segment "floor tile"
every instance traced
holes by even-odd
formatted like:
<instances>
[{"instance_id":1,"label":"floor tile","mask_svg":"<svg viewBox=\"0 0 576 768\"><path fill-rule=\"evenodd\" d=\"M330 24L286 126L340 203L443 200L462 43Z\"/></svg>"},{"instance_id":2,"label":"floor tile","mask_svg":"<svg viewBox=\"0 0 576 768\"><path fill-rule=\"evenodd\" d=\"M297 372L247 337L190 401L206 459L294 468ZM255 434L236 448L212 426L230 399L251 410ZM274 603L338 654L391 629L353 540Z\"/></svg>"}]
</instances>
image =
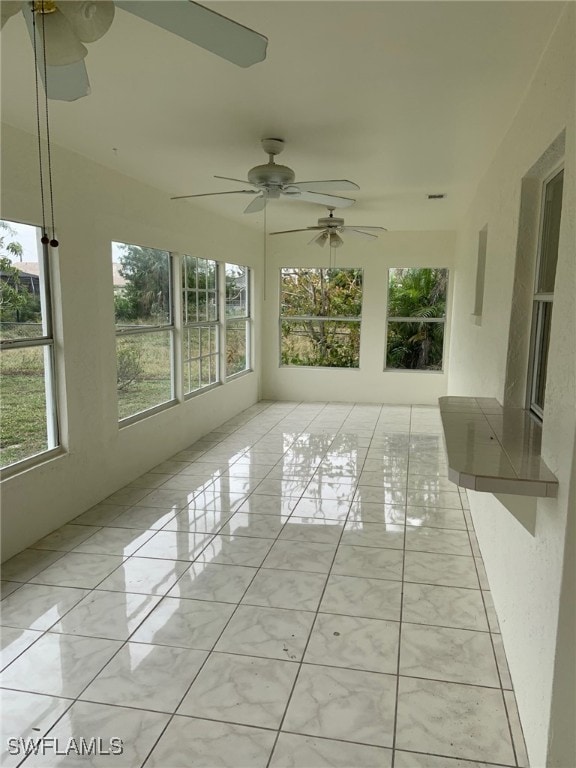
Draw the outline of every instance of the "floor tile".
<instances>
[{"instance_id":1,"label":"floor tile","mask_svg":"<svg viewBox=\"0 0 576 768\"><path fill-rule=\"evenodd\" d=\"M347 517L351 502L331 499L305 498L301 498L297 503L293 509L293 515L300 517L310 517L320 519L333 520L343 522Z\"/></svg>"},{"instance_id":2,"label":"floor tile","mask_svg":"<svg viewBox=\"0 0 576 768\"><path fill-rule=\"evenodd\" d=\"M2 717L0 723L0 764L5 768L14 768L22 761L24 754L10 755L8 751L8 739L24 739L37 738L43 736L70 706L72 701L65 699L12 690L0 690L0 706Z\"/></svg>"},{"instance_id":3,"label":"floor tile","mask_svg":"<svg viewBox=\"0 0 576 768\"><path fill-rule=\"evenodd\" d=\"M517 765L521 768L529 768L529 763L516 701L514 693L506 689L503 693L513 739L517 760Z\"/></svg>"},{"instance_id":4,"label":"floor tile","mask_svg":"<svg viewBox=\"0 0 576 768\"><path fill-rule=\"evenodd\" d=\"M393 741L394 711L396 680L394 676L361 671L303 664L298 677L283 726L284 730L304 734L380 746L391 746Z\"/></svg>"},{"instance_id":5,"label":"floor tile","mask_svg":"<svg viewBox=\"0 0 576 768\"><path fill-rule=\"evenodd\" d=\"M2 603L2 608L0 616L2 625L28 629L47 630L89 593L86 589L47 586L29 583L22 586L20 590L5 599Z\"/></svg>"},{"instance_id":6,"label":"floor tile","mask_svg":"<svg viewBox=\"0 0 576 768\"><path fill-rule=\"evenodd\" d=\"M12 663L0 676L0 684L9 688L66 697L76 697L117 651L122 644L117 641L46 633L35 643Z\"/></svg>"},{"instance_id":7,"label":"floor tile","mask_svg":"<svg viewBox=\"0 0 576 768\"><path fill-rule=\"evenodd\" d=\"M495 763L514 764L514 755L501 691L473 686L413 679L400 677L399 688L396 745L398 749L409 750Z\"/></svg>"},{"instance_id":8,"label":"floor tile","mask_svg":"<svg viewBox=\"0 0 576 768\"><path fill-rule=\"evenodd\" d=\"M390 768L392 764L392 751L389 749L307 736L285 733L281 733L275 748L269 768Z\"/></svg>"},{"instance_id":9,"label":"floor tile","mask_svg":"<svg viewBox=\"0 0 576 768\"><path fill-rule=\"evenodd\" d=\"M295 661L301 660L314 620L314 613L256 606L241 605L237 610L215 646L216 651Z\"/></svg>"},{"instance_id":10,"label":"floor tile","mask_svg":"<svg viewBox=\"0 0 576 768\"><path fill-rule=\"evenodd\" d=\"M102 590L150 594L165 594L189 566L189 562L135 557L130 557L122 565L97 586Z\"/></svg>"},{"instance_id":11,"label":"floor tile","mask_svg":"<svg viewBox=\"0 0 576 768\"><path fill-rule=\"evenodd\" d=\"M101 502L77 517L72 522L75 524L98 526L103 526L107 525L118 517L122 513L128 510L130 506L126 504L118 504Z\"/></svg>"},{"instance_id":12,"label":"floor tile","mask_svg":"<svg viewBox=\"0 0 576 768\"><path fill-rule=\"evenodd\" d=\"M483 590L482 593L484 599L487 617L490 629L491 632L499 634L500 632L500 628L495 606L492 597L491 592Z\"/></svg>"},{"instance_id":13,"label":"floor tile","mask_svg":"<svg viewBox=\"0 0 576 768\"><path fill-rule=\"evenodd\" d=\"M102 554L88 554L71 552L65 554L61 558L34 577L33 581L38 584L84 588L93 588L97 585L123 563L123 556Z\"/></svg>"},{"instance_id":14,"label":"floor tile","mask_svg":"<svg viewBox=\"0 0 576 768\"><path fill-rule=\"evenodd\" d=\"M462 760L455 758L440 757L413 752L407 752L395 750L395 768L504 768L494 764L481 763L476 761Z\"/></svg>"},{"instance_id":15,"label":"floor tile","mask_svg":"<svg viewBox=\"0 0 576 768\"><path fill-rule=\"evenodd\" d=\"M401 637L400 674L410 676L492 687L499 687L500 683L494 657L491 639L489 633L467 630L403 623Z\"/></svg>"},{"instance_id":16,"label":"floor tile","mask_svg":"<svg viewBox=\"0 0 576 768\"><path fill-rule=\"evenodd\" d=\"M402 525L371 523L355 520L350 520L346 523L342 539L342 544L370 547L376 547L398 549L402 549L404 545L404 531L405 527Z\"/></svg>"},{"instance_id":17,"label":"floor tile","mask_svg":"<svg viewBox=\"0 0 576 768\"><path fill-rule=\"evenodd\" d=\"M4 626L1 630L0 635L0 669L4 668L38 639L42 636L42 632L38 631Z\"/></svg>"},{"instance_id":18,"label":"floor tile","mask_svg":"<svg viewBox=\"0 0 576 768\"><path fill-rule=\"evenodd\" d=\"M337 545L311 542L298 542L282 540L278 540L273 545L263 564L265 568L295 570L323 573L329 572Z\"/></svg>"},{"instance_id":19,"label":"floor tile","mask_svg":"<svg viewBox=\"0 0 576 768\"><path fill-rule=\"evenodd\" d=\"M407 495L407 506L416 506L453 509L462 509L459 493L455 492L441 491L435 492L408 490Z\"/></svg>"},{"instance_id":20,"label":"floor tile","mask_svg":"<svg viewBox=\"0 0 576 768\"><path fill-rule=\"evenodd\" d=\"M275 539L281 532L285 523L289 518L285 516L262 515L236 512L226 523L219 532L221 534L261 538Z\"/></svg>"},{"instance_id":21,"label":"floor tile","mask_svg":"<svg viewBox=\"0 0 576 768\"><path fill-rule=\"evenodd\" d=\"M34 544L32 549L40 549L70 551L76 546L90 537L95 533L101 529L96 526L91 526L67 524L41 539Z\"/></svg>"},{"instance_id":22,"label":"floor tile","mask_svg":"<svg viewBox=\"0 0 576 768\"><path fill-rule=\"evenodd\" d=\"M238 507L237 511L249 514L260 514L280 516L290 514L298 502L299 497L279 496L254 493Z\"/></svg>"},{"instance_id":23,"label":"floor tile","mask_svg":"<svg viewBox=\"0 0 576 768\"><path fill-rule=\"evenodd\" d=\"M180 714L275 729L279 726L287 704L298 669L298 665L287 661L217 653L212 653L178 709Z\"/></svg>"},{"instance_id":24,"label":"floor tile","mask_svg":"<svg viewBox=\"0 0 576 768\"><path fill-rule=\"evenodd\" d=\"M466 589L457 587L452 587L406 583L404 587L403 620L407 622L475 630L488 631L483 602L479 590Z\"/></svg>"},{"instance_id":25,"label":"floor tile","mask_svg":"<svg viewBox=\"0 0 576 768\"><path fill-rule=\"evenodd\" d=\"M218 532L234 513L211 510L198 510L191 508L185 508L176 514L163 526L163 530L175 530L213 534Z\"/></svg>"},{"instance_id":26,"label":"floor tile","mask_svg":"<svg viewBox=\"0 0 576 768\"><path fill-rule=\"evenodd\" d=\"M492 633L492 640L498 668L503 689L512 690L512 683L509 670L502 638L500 634Z\"/></svg>"},{"instance_id":27,"label":"floor tile","mask_svg":"<svg viewBox=\"0 0 576 768\"><path fill-rule=\"evenodd\" d=\"M342 667L395 674L397 669L399 635L400 623L376 619L327 614L318 614L304 658L305 663Z\"/></svg>"},{"instance_id":28,"label":"floor tile","mask_svg":"<svg viewBox=\"0 0 576 768\"><path fill-rule=\"evenodd\" d=\"M129 642L119 652L104 668L82 694L81 698L87 701L166 712L174 712L208 655L207 651L195 650L187 648L153 645Z\"/></svg>"},{"instance_id":29,"label":"floor tile","mask_svg":"<svg viewBox=\"0 0 576 768\"><path fill-rule=\"evenodd\" d=\"M81 701L76 701L48 735L57 739L60 744L68 745L70 739L76 739L78 744L83 736L88 742L94 733L102 739L102 747L111 751L110 757L92 757L88 763L86 755L77 755L59 756L52 753L30 757L24 765L36 768L86 768L86 766L106 766L122 768L136 768L141 765L169 720L169 715ZM122 746L122 754L114 754L112 750ZM121 745L111 739L121 739Z\"/></svg>"},{"instance_id":30,"label":"floor tile","mask_svg":"<svg viewBox=\"0 0 576 768\"><path fill-rule=\"evenodd\" d=\"M324 520L313 517L298 517L296 510L286 523L279 536L279 540L287 540L305 542L311 542L336 545L340 538L343 528L343 524L336 520Z\"/></svg>"},{"instance_id":31,"label":"floor tile","mask_svg":"<svg viewBox=\"0 0 576 768\"><path fill-rule=\"evenodd\" d=\"M405 545L407 551L421 551L439 554L466 555L472 558L472 554L467 531L463 530L453 530L431 527L421 527L406 525L406 540Z\"/></svg>"},{"instance_id":32,"label":"floor tile","mask_svg":"<svg viewBox=\"0 0 576 768\"><path fill-rule=\"evenodd\" d=\"M154 749L146 764L146 768L170 768L178 766L192 766L199 768L265 768L275 740L275 733L268 730L180 716L176 716L172 721Z\"/></svg>"},{"instance_id":33,"label":"floor tile","mask_svg":"<svg viewBox=\"0 0 576 768\"><path fill-rule=\"evenodd\" d=\"M397 580L402 580L402 568L403 552L399 550L340 545L337 552L332 571L336 574Z\"/></svg>"},{"instance_id":34,"label":"floor tile","mask_svg":"<svg viewBox=\"0 0 576 768\"><path fill-rule=\"evenodd\" d=\"M315 611L318 607L326 581L326 574L299 571L277 570L263 568L258 572L243 598L242 602L247 604L278 608L297 609Z\"/></svg>"},{"instance_id":35,"label":"floor tile","mask_svg":"<svg viewBox=\"0 0 576 768\"><path fill-rule=\"evenodd\" d=\"M394 505L406 505L406 492L402 490L389 489L358 485L354 498L354 502L371 503Z\"/></svg>"},{"instance_id":36,"label":"floor tile","mask_svg":"<svg viewBox=\"0 0 576 768\"><path fill-rule=\"evenodd\" d=\"M121 592L109 592L97 590L91 592L82 600L57 623L52 627L51 631L67 634L111 639L124 640L136 629L160 600L159 596L146 595Z\"/></svg>"},{"instance_id":37,"label":"floor tile","mask_svg":"<svg viewBox=\"0 0 576 768\"><path fill-rule=\"evenodd\" d=\"M426 507L407 506L406 511L406 524L413 526L419 526L466 531L467 527L463 511L456 509L449 509Z\"/></svg>"},{"instance_id":38,"label":"floor tile","mask_svg":"<svg viewBox=\"0 0 576 768\"><path fill-rule=\"evenodd\" d=\"M400 617L402 586L400 582L358 577L351 577L333 573L329 578L320 608L322 612L362 617L394 620L398 621Z\"/></svg>"},{"instance_id":39,"label":"floor tile","mask_svg":"<svg viewBox=\"0 0 576 768\"><path fill-rule=\"evenodd\" d=\"M175 514L171 508L161 509L163 508L134 506L122 513L112 521L106 524L108 528L113 527L143 529L158 530L175 518Z\"/></svg>"},{"instance_id":40,"label":"floor tile","mask_svg":"<svg viewBox=\"0 0 576 768\"><path fill-rule=\"evenodd\" d=\"M22 582L0 581L0 600L4 600L4 599L22 586Z\"/></svg>"},{"instance_id":41,"label":"floor tile","mask_svg":"<svg viewBox=\"0 0 576 768\"><path fill-rule=\"evenodd\" d=\"M96 554L117 555L128 557L141 547L142 545L154 535L154 531L131 528L108 527L103 527L84 542L74 547L73 552Z\"/></svg>"},{"instance_id":42,"label":"floor tile","mask_svg":"<svg viewBox=\"0 0 576 768\"><path fill-rule=\"evenodd\" d=\"M138 557L145 557L184 561L194 561L213 538L210 534L202 533L193 533L182 531L167 531L163 530L155 533L150 532L153 538L149 538L138 548L136 553Z\"/></svg>"},{"instance_id":43,"label":"floor tile","mask_svg":"<svg viewBox=\"0 0 576 768\"><path fill-rule=\"evenodd\" d=\"M211 650L234 611L235 605L224 603L166 597L131 637L132 641L152 644L176 646L201 650Z\"/></svg>"},{"instance_id":44,"label":"floor tile","mask_svg":"<svg viewBox=\"0 0 576 768\"><path fill-rule=\"evenodd\" d=\"M17 582L25 582L32 578L52 564L60 559L64 556L62 552L58 551L47 551L31 549L26 549L3 563L2 564L2 579Z\"/></svg>"},{"instance_id":45,"label":"floor tile","mask_svg":"<svg viewBox=\"0 0 576 768\"><path fill-rule=\"evenodd\" d=\"M250 538L242 536L219 535L218 533L199 555L199 561L213 563L259 567L263 562L275 539L259 538Z\"/></svg>"},{"instance_id":46,"label":"floor tile","mask_svg":"<svg viewBox=\"0 0 576 768\"><path fill-rule=\"evenodd\" d=\"M406 551L405 558L404 579L408 582L413 582L451 586L465 587L473 589L480 589L473 557L459 556L411 551Z\"/></svg>"},{"instance_id":47,"label":"floor tile","mask_svg":"<svg viewBox=\"0 0 576 768\"><path fill-rule=\"evenodd\" d=\"M351 504L348 520L367 523L394 524L402 525L405 521L405 505L397 505L399 506L360 501L356 501Z\"/></svg>"},{"instance_id":48,"label":"floor tile","mask_svg":"<svg viewBox=\"0 0 576 768\"><path fill-rule=\"evenodd\" d=\"M168 593L169 597L175 597L233 603L238 603L258 571L253 567L216 564L196 561L190 567Z\"/></svg>"}]
</instances>

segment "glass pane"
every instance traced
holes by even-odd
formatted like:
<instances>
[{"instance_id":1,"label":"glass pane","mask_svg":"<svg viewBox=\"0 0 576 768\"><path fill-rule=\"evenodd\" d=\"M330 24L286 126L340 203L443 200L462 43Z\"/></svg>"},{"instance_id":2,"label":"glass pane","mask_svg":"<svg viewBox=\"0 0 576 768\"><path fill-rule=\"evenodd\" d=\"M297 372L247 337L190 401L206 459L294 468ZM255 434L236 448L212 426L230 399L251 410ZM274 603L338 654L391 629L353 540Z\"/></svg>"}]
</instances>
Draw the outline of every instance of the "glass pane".
<instances>
[{"instance_id":1,"label":"glass pane","mask_svg":"<svg viewBox=\"0 0 576 768\"><path fill-rule=\"evenodd\" d=\"M448 270L439 268L394 268L389 270L388 317L407 317L440 318L445 316L448 279Z\"/></svg>"},{"instance_id":2,"label":"glass pane","mask_svg":"<svg viewBox=\"0 0 576 768\"><path fill-rule=\"evenodd\" d=\"M311 320L302 322L298 321L281 321L281 361L283 365L300 366L340 367L359 368L360 323L355 321L351 322L335 321L321 321Z\"/></svg>"},{"instance_id":3,"label":"glass pane","mask_svg":"<svg viewBox=\"0 0 576 768\"><path fill-rule=\"evenodd\" d=\"M49 442L47 420L45 370L45 363L52 351L47 347L30 347L23 349L5 350L0 353L0 363L2 382L2 396L0 400L0 429L1 467L17 462L53 447Z\"/></svg>"},{"instance_id":4,"label":"glass pane","mask_svg":"<svg viewBox=\"0 0 576 768\"><path fill-rule=\"evenodd\" d=\"M248 321L233 321L226 324L226 371L228 376L238 373L247 369L247 345Z\"/></svg>"},{"instance_id":5,"label":"glass pane","mask_svg":"<svg viewBox=\"0 0 576 768\"><path fill-rule=\"evenodd\" d=\"M117 337L117 381L119 418L122 419L153 407L172 399L171 331L161 331L121 337Z\"/></svg>"},{"instance_id":6,"label":"glass pane","mask_svg":"<svg viewBox=\"0 0 576 768\"><path fill-rule=\"evenodd\" d=\"M200 328L195 327L193 328L189 328L185 330L184 345L183 356L185 360L194 359L200 355Z\"/></svg>"},{"instance_id":7,"label":"glass pane","mask_svg":"<svg viewBox=\"0 0 576 768\"><path fill-rule=\"evenodd\" d=\"M207 319L215 322L218 318L218 311L217 294L213 291L208 292L208 315Z\"/></svg>"},{"instance_id":8,"label":"glass pane","mask_svg":"<svg viewBox=\"0 0 576 768\"><path fill-rule=\"evenodd\" d=\"M170 256L168 252L134 245L112 242L112 249L116 327L156 325L169 325L171 321L170 276Z\"/></svg>"},{"instance_id":9,"label":"glass pane","mask_svg":"<svg viewBox=\"0 0 576 768\"><path fill-rule=\"evenodd\" d=\"M43 329L43 317L46 321L46 309L42 290L43 270L43 250L39 242L40 230L36 227L0 220L0 339L29 338L38 338L47 335L47 329Z\"/></svg>"},{"instance_id":10,"label":"glass pane","mask_svg":"<svg viewBox=\"0 0 576 768\"><path fill-rule=\"evenodd\" d=\"M543 214L537 287L537 293L552 293L554 289L558 252L559 235L561 218L563 185L563 171L561 171L546 184L543 204L544 208Z\"/></svg>"},{"instance_id":11,"label":"glass pane","mask_svg":"<svg viewBox=\"0 0 576 768\"><path fill-rule=\"evenodd\" d=\"M187 369L188 373L187 382L185 382L187 386L186 393L192 392L196 390L200 387L200 362L197 358L196 360L190 360L187 364Z\"/></svg>"},{"instance_id":12,"label":"glass pane","mask_svg":"<svg viewBox=\"0 0 576 768\"><path fill-rule=\"evenodd\" d=\"M443 361L444 322L389 322L387 332L387 342L386 369L435 370L441 370Z\"/></svg>"},{"instance_id":13,"label":"glass pane","mask_svg":"<svg viewBox=\"0 0 576 768\"><path fill-rule=\"evenodd\" d=\"M533 404L543 412L544 406L548 356L552 311L552 302L537 302L537 326L535 343L533 389L531 400Z\"/></svg>"},{"instance_id":14,"label":"glass pane","mask_svg":"<svg viewBox=\"0 0 576 768\"><path fill-rule=\"evenodd\" d=\"M341 268L320 269L281 268L281 317L299 316L326 317L360 317L362 297L362 270Z\"/></svg>"},{"instance_id":15,"label":"glass pane","mask_svg":"<svg viewBox=\"0 0 576 768\"><path fill-rule=\"evenodd\" d=\"M248 268L242 266L231 264L226 264L225 270L226 278L226 317L246 317L248 314Z\"/></svg>"}]
</instances>

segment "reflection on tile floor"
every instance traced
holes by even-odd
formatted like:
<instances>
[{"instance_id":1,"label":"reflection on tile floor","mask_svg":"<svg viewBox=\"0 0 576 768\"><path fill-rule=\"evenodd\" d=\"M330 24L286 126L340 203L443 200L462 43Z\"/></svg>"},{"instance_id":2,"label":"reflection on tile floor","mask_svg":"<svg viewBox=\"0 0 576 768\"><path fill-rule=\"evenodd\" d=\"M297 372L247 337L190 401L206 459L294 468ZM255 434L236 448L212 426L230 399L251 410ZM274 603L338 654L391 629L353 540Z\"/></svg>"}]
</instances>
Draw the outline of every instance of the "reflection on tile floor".
<instances>
[{"instance_id":1,"label":"reflection on tile floor","mask_svg":"<svg viewBox=\"0 0 576 768\"><path fill-rule=\"evenodd\" d=\"M462 768L528 765L497 619L463 491L447 480L438 409L432 407L260 402L154 468L3 565L2 588L2 766L120 766L157 768ZM53 737L61 748L71 739L122 739L123 755L30 754L6 752L8 738Z\"/></svg>"}]
</instances>

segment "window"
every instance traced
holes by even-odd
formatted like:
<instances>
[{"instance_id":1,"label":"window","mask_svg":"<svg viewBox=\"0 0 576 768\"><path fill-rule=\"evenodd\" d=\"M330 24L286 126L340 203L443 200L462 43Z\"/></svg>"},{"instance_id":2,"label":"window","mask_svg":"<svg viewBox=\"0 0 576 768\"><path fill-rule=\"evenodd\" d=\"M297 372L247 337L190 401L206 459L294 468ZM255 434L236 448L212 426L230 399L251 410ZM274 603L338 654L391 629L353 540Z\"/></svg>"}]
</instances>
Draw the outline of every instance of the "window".
<instances>
[{"instance_id":1,"label":"window","mask_svg":"<svg viewBox=\"0 0 576 768\"><path fill-rule=\"evenodd\" d=\"M544 182L542 201L535 284L533 302L531 344L529 365L528 408L542 420L544 407L548 357L554 290L558 252L559 236L562 206L563 180L563 169L556 172Z\"/></svg>"},{"instance_id":2,"label":"window","mask_svg":"<svg viewBox=\"0 0 576 768\"><path fill-rule=\"evenodd\" d=\"M225 299L226 313L226 373L228 377L250 369L251 365L250 355L251 351L250 346L251 331L250 324L250 272L247 267L231 264L225 264L225 285L226 295Z\"/></svg>"},{"instance_id":3,"label":"window","mask_svg":"<svg viewBox=\"0 0 576 768\"><path fill-rule=\"evenodd\" d=\"M394 268L389 270L387 333L386 352L386 369L398 369L440 371L443 365L444 334L448 277L448 270L441 268Z\"/></svg>"},{"instance_id":4,"label":"window","mask_svg":"<svg viewBox=\"0 0 576 768\"><path fill-rule=\"evenodd\" d=\"M349 268L281 268L281 309L280 314L281 364L291 366L359 368L362 291L362 270Z\"/></svg>"},{"instance_id":5,"label":"window","mask_svg":"<svg viewBox=\"0 0 576 768\"><path fill-rule=\"evenodd\" d=\"M486 262L488 230L488 225L486 224L483 229L479 231L478 240L477 268L476 272L475 293L475 298L473 315L477 320L481 320L483 309L484 293Z\"/></svg>"},{"instance_id":6,"label":"window","mask_svg":"<svg viewBox=\"0 0 576 768\"><path fill-rule=\"evenodd\" d=\"M156 249L121 243L112 243L112 252L115 287L114 297L117 341L117 381L119 420L125 420L160 406L174 399L174 330L171 291L171 258L168 252Z\"/></svg>"},{"instance_id":7,"label":"window","mask_svg":"<svg viewBox=\"0 0 576 768\"><path fill-rule=\"evenodd\" d=\"M205 259L184 255L182 269L183 291L182 311L183 315L183 348L184 392L189 394L215 384L219 381L219 332L217 262Z\"/></svg>"},{"instance_id":8,"label":"window","mask_svg":"<svg viewBox=\"0 0 576 768\"><path fill-rule=\"evenodd\" d=\"M54 343L52 327L48 251L40 242L41 231L36 227L0 220L0 346L1 384L0 427L1 466L6 467L39 455L59 445L56 412L54 377Z\"/></svg>"}]
</instances>

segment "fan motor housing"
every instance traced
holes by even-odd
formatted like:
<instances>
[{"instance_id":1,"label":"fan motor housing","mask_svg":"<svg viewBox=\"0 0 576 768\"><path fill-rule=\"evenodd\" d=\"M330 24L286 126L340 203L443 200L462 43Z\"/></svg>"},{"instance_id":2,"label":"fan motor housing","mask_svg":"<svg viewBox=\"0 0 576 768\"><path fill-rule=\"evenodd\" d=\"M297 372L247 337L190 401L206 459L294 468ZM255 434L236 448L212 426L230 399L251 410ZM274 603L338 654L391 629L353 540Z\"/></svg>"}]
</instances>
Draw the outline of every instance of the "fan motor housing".
<instances>
[{"instance_id":1,"label":"fan motor housing","mask_svg":"<svg viewBox=\"0 0 576 768\"><path fill-rule=\"evenodd\" d=\"M335 229L344 226L344 219L335 217L323 217L318 220L318 226L322 227L326 227L330 229Z\"/></svg>"},{"instance_id":2,"label":"fan motor housing","mask_svg":"<svg viewBox=\"0 0 576 768\"><path fill-rule=\"evenodd\" d=\"M289 167L274 163L270 163L253 167L248 173L248 179L250 183L258 185L265 185L281 186L293 183L295 179L295 174Z\"/></svg>"}]
</instances>

